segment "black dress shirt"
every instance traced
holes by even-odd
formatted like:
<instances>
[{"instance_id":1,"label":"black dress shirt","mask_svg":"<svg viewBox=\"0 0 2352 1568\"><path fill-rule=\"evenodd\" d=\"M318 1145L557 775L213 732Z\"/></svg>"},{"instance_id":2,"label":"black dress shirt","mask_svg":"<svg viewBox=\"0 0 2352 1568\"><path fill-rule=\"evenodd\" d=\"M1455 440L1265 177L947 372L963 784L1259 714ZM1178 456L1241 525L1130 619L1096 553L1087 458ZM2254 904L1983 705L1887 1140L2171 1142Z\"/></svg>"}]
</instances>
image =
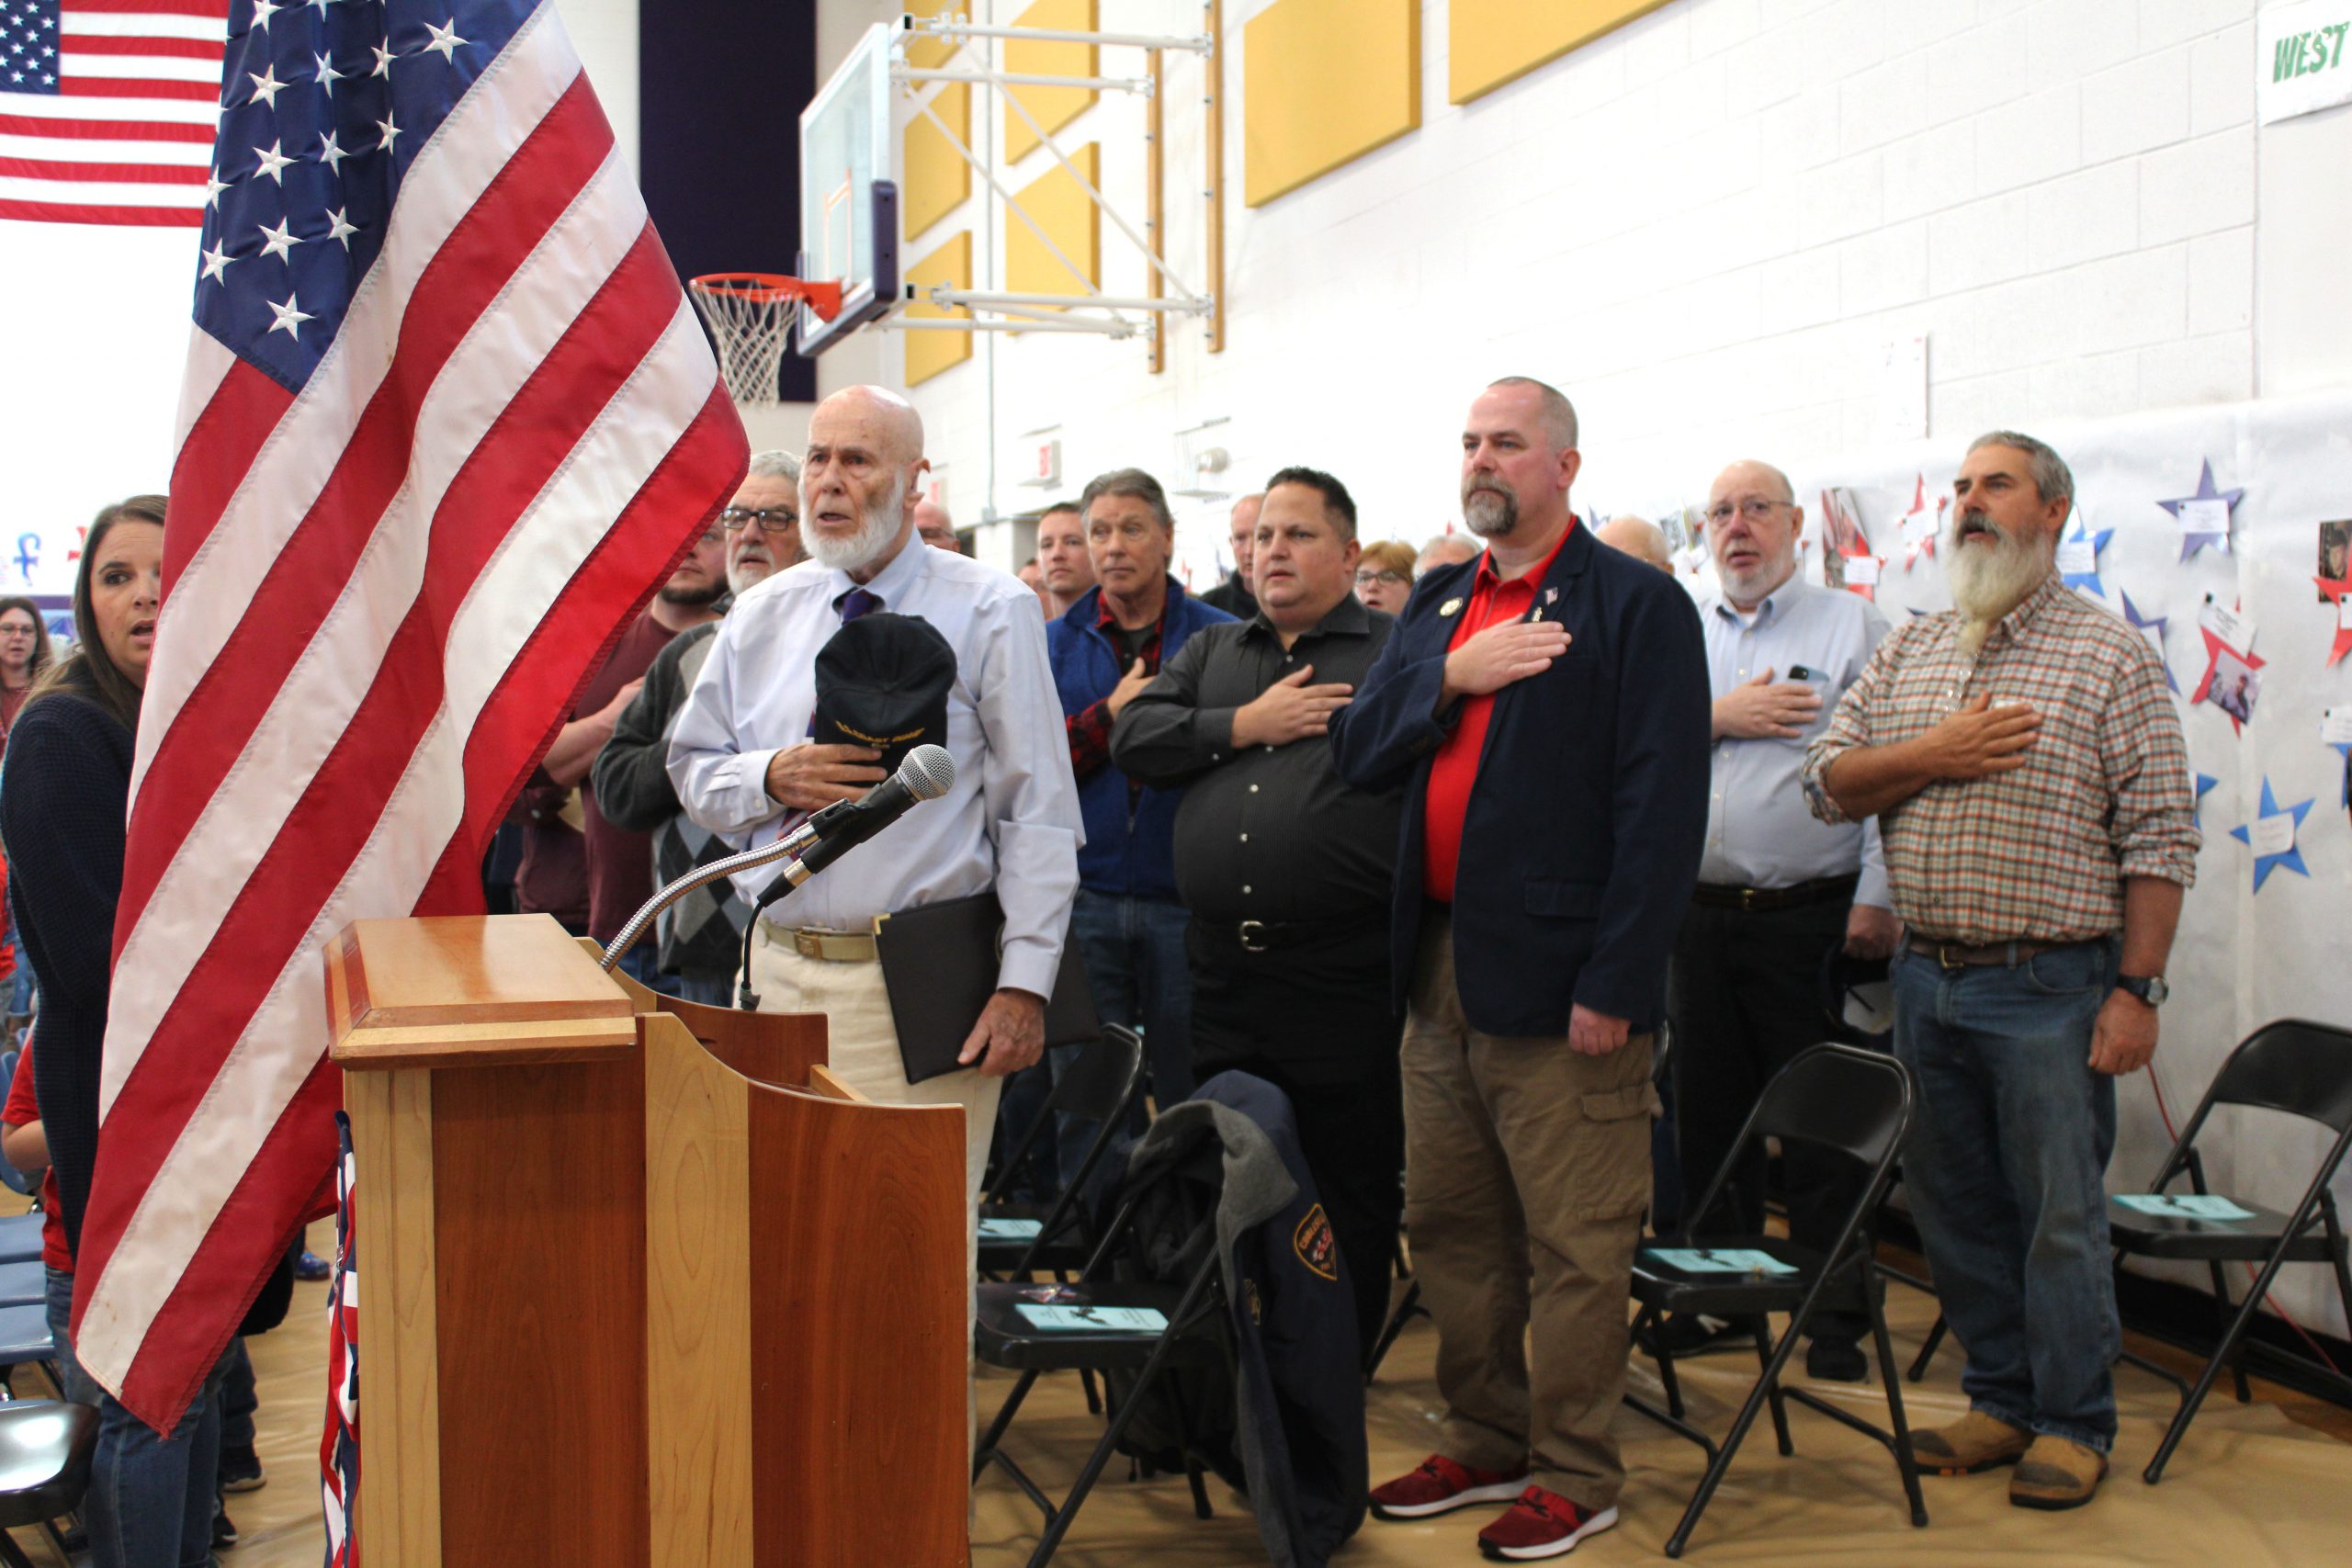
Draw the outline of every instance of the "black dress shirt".
<instances>
[{"instance_id":1,"label":"black dress shirt","mask_svg":"<svg viewBox=\"0 0 2352 1568\"><path fill-rule=\"evenodd\" d=\"M1202 602L1245 621L1257 615L1259 606L1245 580L1240 574L1236 573L1218 585L1198 595Z\"/></svg>"},{"instance_id":2,"label":"black dress shirt","mask_svg":"<svg viewBox=\"0 0 2352 1568\"><path fill-rule=\"evenodd\" d=\"M1159 787L1188 786L1174 823L1175 871L1181 898L1197 919L1216 924L1252 919L1273 924L1385 919L1391 894L1401 794L1361 792L1339 778L1326 737L1235 749L1234 712L1303 666L1313 666L1310 682L1360 685L1396 623L1350 595L1287 649L1264 616L1199 630L1119 716L1112 736L1112 761L1131 777Z\"/></svg>"}]
</instances>

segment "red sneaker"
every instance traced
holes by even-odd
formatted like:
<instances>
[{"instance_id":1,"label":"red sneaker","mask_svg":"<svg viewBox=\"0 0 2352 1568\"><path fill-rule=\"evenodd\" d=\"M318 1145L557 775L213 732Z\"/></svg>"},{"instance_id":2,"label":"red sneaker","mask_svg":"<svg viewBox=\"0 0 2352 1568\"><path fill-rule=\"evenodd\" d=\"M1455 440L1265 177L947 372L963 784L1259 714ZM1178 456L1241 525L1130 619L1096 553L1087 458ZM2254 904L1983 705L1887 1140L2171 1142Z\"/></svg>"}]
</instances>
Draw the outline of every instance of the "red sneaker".
<instances>
[{"instance_id":1,"label":"red sneaker","mask_svg":"<svg viewBox=\"0 0 2352 1568\"><path fill-rule=\"evenodd\" d=\"M1508 1502L1518 1496L1525 1483L1525 1471L1510 1473L1476 1470L1434 1453L1414 1471L1373 1489L1369 1495L1371 1512L1378 1518L1395 1520L1423 1518L1481 1504Z\"/></svg>"},{"instance_id":2,"label":"red sneaker","mask_svg":"<svg viewBox=\"0 0 2352 1568\"><path fill-rule=\"evenodd\" d=\"M1504 1516L1481 1531L1477 1539L1481 1553L1491 1561L1537 1561L1567 1554L1586 1537L1609 1529L1619 1521L1615 1506L1596 1512L1541 1486L1528 1485Z\"/></svg>"}]
</instances>

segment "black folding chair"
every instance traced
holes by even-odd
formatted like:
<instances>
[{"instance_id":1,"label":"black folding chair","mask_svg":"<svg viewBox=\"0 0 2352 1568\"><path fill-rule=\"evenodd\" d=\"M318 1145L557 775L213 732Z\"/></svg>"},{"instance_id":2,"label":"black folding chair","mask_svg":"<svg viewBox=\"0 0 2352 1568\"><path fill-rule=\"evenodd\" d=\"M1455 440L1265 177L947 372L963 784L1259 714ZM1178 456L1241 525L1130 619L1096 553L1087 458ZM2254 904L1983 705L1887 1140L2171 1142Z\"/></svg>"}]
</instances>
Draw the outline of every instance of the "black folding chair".
<instances>
[{"instance_id":1,"label":"black folding chair","mask_svg":"<svg viewBox=\"0 0 2352 1568\"><path fill-rule=\"evenodd\" d=\"M2182 1401L2143 1477L2154 1485L2225 1363L2233 1368L2239 1402L2251 1399L2243 1363L2245 1336L2280 1268L2288 1262L2328 1264L2348 1319L2352 1319L2352 1271L2347 1271L2347 1245L2330 1185L2352 1145L2352 1032L2297 1019L2268 1022L2240 1043L2226 1060L2147 1190L2159 1195L2185 1171L2195 1195L2212 1197L2195 1141L2216 1104L2283 1111L2322 1123L2336 1134L2292 1213L2281 1213L2242 1199L2230 1199L2248 1217L2222 1220L2146 1213L2110 1197L2108 1218L2118 1255L2206 1263L2213 1284L2220 1337L2193 1386L2165 1369L2128 1352L2124 1359L2176 1385ZM2223 1264L2260 1264L2244 1301L2233 1301ZM2312 1362L2309 1372L2352 1396L2352 1378Z\"/></svg>"},{"instance_id":2,"label":"black folding chair","mask_svg":"<svg viewBox=\"0 0 2352 1568\"><path fill-rule=\"evenodd\" d=\"M0 1563L8 1568L30 1568L30 1561L6 1532L12 1529L37 1526L47 1533L62 1562L73 1560L55 1520L73 1515L82 1505L86 1491L98 1422L95 1409L56 1401L23 1401L0 1404Z\"/></svg>"},{"instance_id":3,"label":"black folding chair","mask_svg":"<svg viewBox=\"0 0 2352 1568\"><path fill-rule=\"evenodd\" d=\"M1772 1077L1700 1202L1687 1213L1708 1214L1750 1140L1801 1141L1842 1153L1868 1168L1869 1176L1826 1253L1769 1235L1682 1237L1677 1249L1646 1244L1637 1253L1633 1272L1636 1333L1669 1314L1699 1314L1752 1325L1762 1371L1721 1446L1686 1420L1672 1354L1662 1351L1657 1359L1671 1408L1663 1410L1628 1391L1624 1403L1702 1447L1710 1462L1665 1551L1678 1559L1760 1410L1769 1404L1781 1454L1793 1454L1783 1399L1795 1400L1880 1442L1893 1452L1916 1527L1928 1524L1883 1314L1870 1221L1883 1196L1912 1119L1915 1090L1908 1071L1889 1055L1826 1043L1803 1052ZM1893 1428L1885 1431L1802 1389L1781 1389L1781 1373L1817 1310L1826 1307L1863 1311L1870 1321ZM1731 1274L1690 1265L1661 1254L1674 1250L1715 1254L1734 1249L1767 1255L1777 1266ZM1767 1314L1789 1313L1789 1325L1775 1345Z\"/></svg>"},{"instance_id":4,"label":"black folding chair","mask_svg":"<svg viewBox=\"0 0 2352 1568\"><path fill-rule=\"evenodd\" d=\"M979 1209L978 1265L983 1275L997 1277L1048 1271L1069 1272L1083 1267L1093 1240L1085 1234L1084 1190L1141 1094L1144 1076L1141 1037L1124 1026L1106 1025L1101 1037L1085 1043L1054 1086L1043 1108L1004 1156L995 1187L983 1196ZM1080 1165L1050 1205L1016 1201L1005 1196L1040 1138L1054 1139L1061 1114L1096 1124Z\"/></svg>"}]
</instances>

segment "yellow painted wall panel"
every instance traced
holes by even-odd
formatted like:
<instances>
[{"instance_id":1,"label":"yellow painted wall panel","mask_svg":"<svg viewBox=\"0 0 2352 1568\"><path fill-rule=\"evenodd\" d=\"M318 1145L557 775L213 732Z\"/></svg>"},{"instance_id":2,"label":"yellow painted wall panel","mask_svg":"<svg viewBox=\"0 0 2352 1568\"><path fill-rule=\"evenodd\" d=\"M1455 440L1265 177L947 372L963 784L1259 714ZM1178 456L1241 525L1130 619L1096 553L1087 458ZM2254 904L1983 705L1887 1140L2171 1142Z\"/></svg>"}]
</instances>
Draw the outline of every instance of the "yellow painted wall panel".
<instances>
[{"instance_id":1,"label":"yellow painted wall panel","mask_svg":"<svg viewBox=\"0 0 2352 1568\"><path fill-rule=\"evenodd\" d=\"M1006 288L1016 293L1072 294L1086 292L1080 281L1101 288L1101 210L1072 176L1057 164L1015 194L1022 207L1053 240L1080 276L1053 254L1020 219L1008 213L1005 220ZM1099 144L1091 142L1069 154L1072 164L1100 189Z\"/></svg>"},{"instance_id":2,"label":"yellow painted wall panel","mask_svg":"<svg viewBox=\"0 0 2352 1568\"><path fill-rule=\"evenodd\" d=\"M1449 11L1449 100L1455 104L1466 103L1665 4L1667 0L1451 0Z\"/></svg>"},{"instance_id":3,"label":"yellow painted wall panel","mask_svg":"<svg viewBox=\"0 0 2352 1568\"><path fill-rule=\"evenodd\" d=\"M1002 48L1003 69L1010 73L1093 76L1099 73L1097 47L1081 43L1006 40ZM1098 95L1089 88L1009 86L1001 90L1008 98L1017 97L1048 134L1066 126L1095 103ZM1014 27L1071 31L1099 30L1097 0L1036 0L1009 24ZM1040 144L1027 124L1009 105L1003 109L1003 162L1015 164Z\"/></svg>"},{"instance_id":4,"label":"yellow painted wall panel","mask_svg":"<svg viewBox=\"0 0 2352 1568\"><path fill-rule=\"evenodd\" d=\"M1245 202L1257 208L1419 127L1419 0L1274 0L1244 26Z\"/></svg>"},{"instance_id":5,"label":"yellow painted wall panel","mask_svg":"<svg viewBox=\"0 0 2352 1568\"><path fill-rule=\"evenodd\" d=\"M908 388L915 386L973 356L973 333L960 331L919 330L899 333L905 346L905 378ZM922 288L941 284L969 289L972 280L972 237L968 230L960 232L905 271L904 282ZM944 310L926 303L910 304L905 313L911 319L970 319L968 310Z\"/></svg>"},{"instance_id":6,"label":"yellow painted wall panel","mask_svg":"<svg viewBox=\"0 0 2352 1568\"><path fill-rule=\"evenodd\" d=\"M910 41L904 53L909 63L920 68L936 68L945 64L955 51L954 44L928 38ZM900 10L920 18L927 19L965 8L957 0L902 0Z\"/></svg>"},{"instance_id":7,"label":"yellow painted wall panel","mask_svg":"<svg viewBox=\"0 0 2352 1568\"><path fill-rule=\"evenodd\" d=\"M928 119L919 115L905 127L902 148L904 168L901 203L903 232L909 240L919 236L968 198L971 187L971 166L952 142ZM966 146L971 145L970 109L972 90L965 84L945 85L931 106L936 114Z\"/></svg>"}]
</instances>

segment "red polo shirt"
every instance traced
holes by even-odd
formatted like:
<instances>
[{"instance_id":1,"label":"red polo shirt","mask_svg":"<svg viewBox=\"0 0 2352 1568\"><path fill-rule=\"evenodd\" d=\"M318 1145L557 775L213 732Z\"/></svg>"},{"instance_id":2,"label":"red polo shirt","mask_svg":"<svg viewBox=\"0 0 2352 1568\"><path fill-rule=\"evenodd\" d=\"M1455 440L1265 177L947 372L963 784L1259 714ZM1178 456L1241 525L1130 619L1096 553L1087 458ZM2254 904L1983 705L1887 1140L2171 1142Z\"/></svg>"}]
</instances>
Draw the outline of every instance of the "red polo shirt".
<instances>
[{"instance_id":1,"label":"red polo shirt","mask_svg":"<svg viewBox=\"0 0 2352 1568\"><path fill-rule=\"evenodd\" d=\"M1433 759L1424 806L1424 891L1429 897L1450 903L1453 898L1464 815L1477 771L1495 694L1465 696L1458 722ZM1525 574L1505 582L1498 578L1490 550L1480 557L1471 592L1448 645L1449 652L1488 626L1525 618L1532 608L1537 590L1577 525L1573 515L1550 554Z\"/></svg>"}]
</instances>

